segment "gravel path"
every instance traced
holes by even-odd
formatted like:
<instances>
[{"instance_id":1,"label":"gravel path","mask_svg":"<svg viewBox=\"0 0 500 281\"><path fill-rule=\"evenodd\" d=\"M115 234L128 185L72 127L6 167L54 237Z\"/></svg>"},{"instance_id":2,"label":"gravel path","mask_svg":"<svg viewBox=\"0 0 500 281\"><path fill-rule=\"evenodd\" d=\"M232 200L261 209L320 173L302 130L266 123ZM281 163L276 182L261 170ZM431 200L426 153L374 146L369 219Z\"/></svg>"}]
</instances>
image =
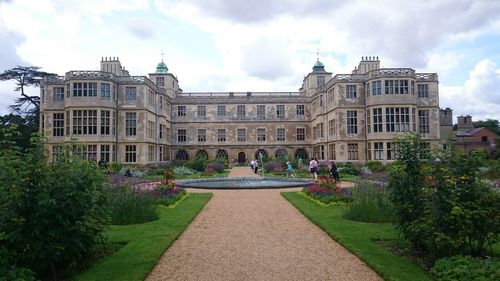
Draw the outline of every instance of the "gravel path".
<instances>
[{"instance_id":1,"label":"gravel path","mask_svg":"<svg viewBox=\"0 0 500 281\"><path fill-rule=\"evenodd\" d=\"M318 280L383 280L356 257L333 240L324 232L308 220L279 194L287 190L279 189L277 190L213 190L214 196L181 236L164 254L146 280ZM251 170L247 167L234 168L230 176L249 176Z\"/></svg>"}]
</instances>

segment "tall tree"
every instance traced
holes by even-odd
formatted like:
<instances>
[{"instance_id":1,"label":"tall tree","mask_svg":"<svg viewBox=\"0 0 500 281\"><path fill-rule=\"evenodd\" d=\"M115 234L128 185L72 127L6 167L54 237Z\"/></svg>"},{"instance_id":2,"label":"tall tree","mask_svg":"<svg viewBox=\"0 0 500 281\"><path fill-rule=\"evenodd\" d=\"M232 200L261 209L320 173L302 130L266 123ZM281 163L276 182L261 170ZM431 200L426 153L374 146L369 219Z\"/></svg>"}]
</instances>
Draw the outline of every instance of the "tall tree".
<instances>
[{"instance_id":1,"label":"tall tree","mask_svg":"<svg viewBox=\"0 0 500 281\"><path fill-rule=\"evenodd\" d=\"M12 113L8 115L0 116L0 147L7 141L13 142L15 146L24 150L30 147L31 145L30 139L33 133L35 133L38 129L38 115L25 115L27 116L16 115Z\"/></svg>"},{"instance_id":2,"label":"tall tree","mask_svg":"<svg viewBox=\"0 0 500 281\"><path fill-rule=\"evenodd\" d=\"M30 96L25 92L25 88L31 86L40 86L41 81L46 77L56 75L56 74L40 71L41 67L35 66L18 66L0 74L0 81L15 80L17 86L15 90L21 92L21 97L17 98L14 104L9 106L13 112L21 114L38 115L40 104L40 96Z\"/></svg>"},{"instance_id":3,"label":"tall tree","mask_svg":"<svg viewBox=\"0 0 500 281\"><path fill-rule=\"evenodd\" d=\"M499 121L497 120L492 119L488 119L485 121L480 120L476 122L473 122L474 127L476 128L480 127L484 127L489 129L494 132L498 135L500 135L500 130Z\"/></svg>"}]
</instances>

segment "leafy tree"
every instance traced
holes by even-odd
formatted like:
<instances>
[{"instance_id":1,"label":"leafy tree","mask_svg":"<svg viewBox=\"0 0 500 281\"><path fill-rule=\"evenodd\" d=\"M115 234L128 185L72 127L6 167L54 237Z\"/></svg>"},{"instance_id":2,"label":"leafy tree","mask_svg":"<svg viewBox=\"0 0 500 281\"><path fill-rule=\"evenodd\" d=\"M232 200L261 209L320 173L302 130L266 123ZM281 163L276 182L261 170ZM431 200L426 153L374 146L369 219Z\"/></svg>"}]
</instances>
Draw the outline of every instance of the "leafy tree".
<instances>
[{"instance_id":1,"label":"leafy tree","mask_svg":"<svg viewBox=\"0 0 500 281\"><path fill-rule=\"evenodd\" d=\"M412 134L405 138L398 139L396 145L396 154L399 160L391 167L389 187L391 191L391 199L395 207L398 218L396 224L406 238L417 248L423 248L419 232L412 223L422 217L424 212L424 194L422 186L424 181L422 170L422 163L420 159L420 136L416 134Z\"/></svg>"},{"instance_id":2,"label":"leafy tree","mask_svg":"<svg viewBox=\"0 0 500 281\"><path fill-rule=\"evenodd\" d=\"M498 135L500 135L500 127L499 122L498 120L490 119L485 120L487 121L482 121L482 120L475 122L473 122L473 124L475 128L484 127L490 129L490 130Z\"/></svg>"},{"instance_id":3,"label":"leafy tree","mask_svg":"<svg viewBox=\"0 0 500 281\"><path fill-rule=\"evenodd\" d=\"M35 138L32 148L27 152L21 152L14 148L4 148L9 142L3 142L4 147L0 152L0 250L7 252L5 264L28 268L36 272L41 277L51 275L55 281L58 272L75 265L90 253L92 248L103 241L108 218L103 190L104 176L93 165L67 153L58 156L58 162L52 164L48 161L43 146L43 142Z\"/></svg>"},{"instance_id":4,"label":"leafy tree","mask_svg":"<svg viewBox=\"0 0 500 281\"><path fill-rule=\"evenodd\" d=\"M16 146L22 149L27 149L30 145L30 139L32 134L38 130L38 115L28 115L24 117L20 115L12 114L0 116L0 141L4 141L9 140L13 141ZM13 135L9 133L8 128L12 128L17 132Z\"/></svg>"},{"instance_id":5,"label":"leafy tree","mask_svg":"<svg viewBox=\"0 0 500 281\"><path fill-rule=\"evenodd\" d=\"M428 161L420 160L423 148L418 145L419 135L414 135L397 144L398 160L392 167L390 180L391 198L397 211L398 217L397 226L414 247L428 253L430 257L435 259L458 254L467 255L483 255L490 246L500 240L500 215L497 211L500 207L500 193L492 189L491 185L480 178L479 169L484 161L485 155L480 153L470 153L451 155L442 154L438 161Z\"/></svg>"},{"instance_id":6,"label":"leafy tree","mask_svg":"<svg viewBox=\"0 0 500 281\"><path fill-rule=\"evenodd\" d=\"M28 114L35 115L39 112L40 102L40 96L31 96L26 93L25 92L26 87L33 86L39 86L41 82L45 77L52 76L56 75L56 74L40 71L41 67L35 66L18 66L0 74L0 81L15 80L17 86L15 91L20 91L21 97L17 98L14 105L9 106L13 111L13 112L21 114L22 113Z\"/></svg>"}]
</instances>

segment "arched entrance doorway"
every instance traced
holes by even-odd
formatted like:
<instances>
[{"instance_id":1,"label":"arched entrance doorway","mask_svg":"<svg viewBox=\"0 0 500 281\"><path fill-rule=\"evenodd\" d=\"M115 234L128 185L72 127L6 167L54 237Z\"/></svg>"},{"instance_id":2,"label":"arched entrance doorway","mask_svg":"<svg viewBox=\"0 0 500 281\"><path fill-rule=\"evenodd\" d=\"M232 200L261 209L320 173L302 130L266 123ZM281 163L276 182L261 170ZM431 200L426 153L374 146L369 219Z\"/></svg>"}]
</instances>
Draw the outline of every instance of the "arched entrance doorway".
<instances>
[{"instance_id":1,"label":"arched entrance doorway","mask_svg":"<svg viewBox=\"0 0 500 281\"><path fill-rule=\"evenodd\" d=\"M186 150L182 149L180 150L178 150L176 154L176 160L182 161L186 161L189 160L189 156Z\"/></svg>"},{"instance_id":2,"label":"arched entrance doorway","mask_svg":"<svg viewBox=\"0 0 500 281\"><path fill-rule=\"evenodd\" d=\"M275 158L280 161L282 161L287 160L288 154L286 150L287 149L280 148L275 151Z\"/></svg>"},{"instance_id":3,"label":"arched entrance doorway","mask_svg":"<svg viewBox=\"0 0 500 281\"><path fill-rule=\"evenodd\" d=\"M229 157L228 158L228 153L227 151L223 149L219 149L216 153L216 159L222 159L226 161L228 161Z\"/></svg>"},{"instance_id":4,"label":"arched entrance doorway","mask_svg":"<svg viewBox=\"0 0 500 281\"><path fill-rule=\"evenodd\" d=\"M196 154L196 158L202 157L206 159L210 158L208 156L208 152L206 150L202 149L200 149Z\"/></svg>"},{"instance_id":5,"label":"arched entrance doorway","mask_svg":"<svg viewBox=\"0 0 500 281\"><path fill-rule=\"evenodd\" d=\"M263 149L260 149L255 152L255 158L253 158L257 160L261 160L260 157L261 154L262 159L266 160L267 158L268 160L268 155L267 151Z\"/></svg>"},{"instance_id":6,"label":"arched entrance doorway","mask_svg":"<svg viewBox=\"0 0 500 281\"><path fill-rule=\"evenodd\" d=\"M239 152L238 155L238 162L239 164L243 164L246 163L246 156L244 152Z\"/></svg>"},{"instance_id":7,"label":"arched entrance doorway","mask_svg":"<svg viewBox=\"0 0 500 281\"><path fill-rule=\"evenodd\" d=\"M299 149L297 149L295 153L295 159L299 159L299 158L303 160L307 160L308 158L308 154L306 150L301 148Z\"/></svg>"}]
</instances>

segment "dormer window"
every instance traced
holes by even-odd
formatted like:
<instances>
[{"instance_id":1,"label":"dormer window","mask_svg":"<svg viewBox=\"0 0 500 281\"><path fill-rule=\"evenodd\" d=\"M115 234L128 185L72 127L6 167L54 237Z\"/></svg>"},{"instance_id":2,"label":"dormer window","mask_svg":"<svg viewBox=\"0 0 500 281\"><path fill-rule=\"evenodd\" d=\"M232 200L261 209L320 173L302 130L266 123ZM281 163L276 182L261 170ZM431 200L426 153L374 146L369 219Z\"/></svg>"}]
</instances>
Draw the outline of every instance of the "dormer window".
<instances>
[{"instance_id":1,"label":"dormer window","mask_svg":"<svg viewBox=\"0 0 500 281\"><path fill-rule=\"evenodd\" d=\"M157 86L160 86L161 87L165 86L165 78L163 77L156 77L156 82Z\"/></svg>"},{"instance_id":2,"label":"dormer window","mask_svg":"<svg viewBox=\"0 0 500 281\"><path fill-rule=\"evenodd\" d=\"M324 86L325 84L325 76L318 76L317 79L317 86Z\"/></svg>"}]
</instances>

